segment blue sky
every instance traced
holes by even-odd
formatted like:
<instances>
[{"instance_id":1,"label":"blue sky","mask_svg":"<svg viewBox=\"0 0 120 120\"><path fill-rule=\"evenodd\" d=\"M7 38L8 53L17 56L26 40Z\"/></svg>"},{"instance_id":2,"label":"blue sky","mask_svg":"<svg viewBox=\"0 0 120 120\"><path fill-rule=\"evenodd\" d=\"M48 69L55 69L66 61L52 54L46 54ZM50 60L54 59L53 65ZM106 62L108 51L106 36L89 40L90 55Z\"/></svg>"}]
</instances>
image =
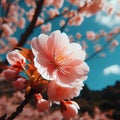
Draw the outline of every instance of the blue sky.
<instances>
[{"instance_id":1,"label":"blue sky","mask_svg":"<svg viewBox=\"0 0 120 120\"><path fill-rule=\"evenodd\" d=\"M116 81L116 80L120 80L120 46L118 45L113 52L111 52L107 49L106 49L103 51L102 52L106 53L106 56L102 58L101 56L101 59L98 55L91 59L92 60L87 61L88 64L90 68L90 72L89 73L87 81L86 79L86 84L88 85L90 89L95 90L100 90L108 86L109 85L114 85ZM108 25L105 24L100 21L101 22L96 22L96 14L95 16L85 21L85 23L84 23L86 27L87 27L91 30L95 31L99 31L100 29L104 29L104 30L109 32L110 31L115 27L120 25L115 19L115 22L113 18L108 24ZM120 37L118 34L117 40L119 41ZM109 24L113 24L114 25L109 25ZM90 51L88 48L88 52ZM110 23L111 22L113 23Z\"/></svg>"}]
</instances>

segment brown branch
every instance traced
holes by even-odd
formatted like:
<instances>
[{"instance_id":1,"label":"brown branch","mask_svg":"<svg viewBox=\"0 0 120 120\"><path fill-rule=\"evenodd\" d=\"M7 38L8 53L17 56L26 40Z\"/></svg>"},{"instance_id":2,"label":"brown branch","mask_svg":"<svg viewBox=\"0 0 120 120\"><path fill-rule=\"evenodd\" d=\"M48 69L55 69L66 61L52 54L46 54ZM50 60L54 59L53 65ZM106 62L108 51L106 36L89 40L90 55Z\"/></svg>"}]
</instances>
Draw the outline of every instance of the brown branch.
<instances>
[{"instance_id":1,"label":"brown branch","mask_svg":"<svg viewBox=\"0 0 120 120\"><path fill-rule=\"evenodd\" d=\"M24 107L29 101L35 93L35 92L32 88L29 93L26 95L25 100L15 109L17 110L10 115L12 116L10 116L5 120L11 120L15 119L16 116L20 114L23 110Z\"/></svg>"},{"instance_id":2,"label":"brown branch","mask_svg":"<svg viewBox=\"0 0 120 120\"><path fill-rule=\"evenodd\" d=\"M47 18L44 22L37 26L35 26L35 28L40 27L42 25L55 19L65 15L70 12L71 7L72 5L70 3L69 9L66 11L62 13L59 13L61 14L54 16L56 17L51 18Z\"/></svg>"},{"instance_id":3,"label":"brown branch","mask_svg":"<svg viewBox=\"0 0 120 120\"><path fill-rule=\"evenodd\" d=\"M95 52L92 54L87 58L86 59L85 61L89 61L90 60L102 51L108 46L110 45L110 43L115 39L113 39L109 41L104 44L101 49L96 52ZM120 34L116 34L114 38L115 38Z\"/></svg>"},{"instance_id":4,"label":"brown branch","mask_svg":"<svg viewBox=\"0 0 120 120\"><path fill-rule=\"evenodd\" d=\"M36 3L37 7L36 8L35 13L31 22L29 25L26 29L26 30L23 35L22 35L20 40L17 46L18 47L19 46L23 46L27 40L31 33L32 33L37 20L38 16L40 13L41 12L44 0L38 0Z\"/></svg>"},{"instance_id":5,"label":"brown branch","mask_svg":"<svg viewBox=\"0 0 120 120\"><path fill-rule=\"evenodd\" d=\"M31 98L33 97L34 94L35 94L35 91L32 88L29 93L25 96L25 100L17 107L15 112L14 112L7 118L7 114L5 114L0 117L0 120L12 120L15 119L23 111L24 106L30 101ZM7 118L7 119L6 119Z\"/></svg>"}]
</instances>

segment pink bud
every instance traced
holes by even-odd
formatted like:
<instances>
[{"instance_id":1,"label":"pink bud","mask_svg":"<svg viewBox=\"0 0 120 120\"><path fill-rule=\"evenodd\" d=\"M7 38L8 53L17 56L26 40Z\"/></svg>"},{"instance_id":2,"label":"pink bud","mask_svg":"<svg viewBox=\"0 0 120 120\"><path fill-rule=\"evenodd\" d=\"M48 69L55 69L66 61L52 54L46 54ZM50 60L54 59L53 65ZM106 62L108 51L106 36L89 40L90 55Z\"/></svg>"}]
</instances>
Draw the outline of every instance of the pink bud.
<instances>
[{"instance_id":1,"label":"pink bud","mask_svg":"<svg viewBox=\"0 0 120 120\"><path fill-rule=\"evenodd\" d=\"M49 110L50 106L50 102L42 98L41 99L37 101L36 106L39 112L46 112L44 111Z\"/></svg>"},{"instance_id":2,"label":"pink bud","mask_svg":"<svg viewBox=\"0 0 120 120\"><path fill-rule=\"evenodd\" d=\"M78 113L78 109L80 109L77 103L73 101L63 101L61 102L62 108L62 113L65 119L66 120L70 120L70 119L75 117Z\"/></svg>"},{"instance_id":3,"label":"pink bud","mask_svg":"<svg viewBox=\"0 0 120 120\"><path fill-rule=\"evenodd\" d=\"M26 79L21 77L22 78L19 78L15 81L13 83L14 87L18 90L22 90L26 88L27 86L27 80Z\"/></svg>"},{"instance_id":4,"label":"pink bud","mask_svg":"<svg viewBox=\"0 0 120 120\"><path fill-rule=\"evenodd\" d=\"M18 72L12 69L8 69L4 71L4 75L7 80L11 81L15 80L18 76Z\"/></svg>"}]
</instances>

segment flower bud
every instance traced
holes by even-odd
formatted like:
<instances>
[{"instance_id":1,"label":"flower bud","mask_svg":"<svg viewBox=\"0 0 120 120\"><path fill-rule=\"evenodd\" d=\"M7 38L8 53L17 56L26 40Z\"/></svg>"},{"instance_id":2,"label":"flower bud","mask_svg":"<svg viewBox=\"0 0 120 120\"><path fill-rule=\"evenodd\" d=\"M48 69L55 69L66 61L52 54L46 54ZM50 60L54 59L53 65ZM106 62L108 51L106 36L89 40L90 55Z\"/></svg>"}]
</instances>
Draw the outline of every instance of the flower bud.
<instances>
[{"instance_id":1,"label":"flower bud","mask_svg":"<svg viewBox=\"0 0 120 120\"><path fill-rule=\"evenodd\" d=\"M11 81L16 80L16 79L18 76L18 72L12 69L8 69L4 71L4 75L7 80Z\"/></svg>"},{"instance_id":2,"label":"flower bud","mask_svg":"<svg viewBox=\"0 0 120 120\"><path fill-rule=\"evenodd\" d=\"M45 111L50 109L50 101L43 99L41 95L40 94L36 96L36 101L37 99L36 104L36 106L39 112L45 112Z\"/></svg>"},{"instance_id":3,"label":"flower bud","mask_svg":"<svg viewBox=\"0 0 120 120\"><path fill-rule=\"evenodd\" d=\"M78 113L78 111L79 107L77 103L73 101L63 101L61 102L62 108L62 113L65 119L66 120L70 120L70 119L75 117Z\"/></svg>"},{"instance_id":4,"label":"flower bud","mask_svg":"<svg viewBox=\"0 0 120 120\"><path fill-rule=\"evenodd\" d=\"M24 78L21 77L19 78L15 81L13 83L14 87L18 90L24 90L27 86L27 80Z\"/></svg>"}]
</instances>

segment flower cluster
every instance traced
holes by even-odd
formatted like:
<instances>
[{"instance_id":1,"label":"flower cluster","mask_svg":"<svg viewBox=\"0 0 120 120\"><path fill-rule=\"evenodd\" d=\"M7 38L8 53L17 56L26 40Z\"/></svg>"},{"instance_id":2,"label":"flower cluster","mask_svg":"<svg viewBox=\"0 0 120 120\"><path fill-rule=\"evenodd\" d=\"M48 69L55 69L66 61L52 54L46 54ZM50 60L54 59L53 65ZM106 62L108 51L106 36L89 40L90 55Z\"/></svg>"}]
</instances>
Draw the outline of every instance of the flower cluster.
<instances>
[{"instance_id":1,"label":"flower cluster","mask_svg":"<svg viewBox=\"0 0 120 120\"><path fill-rule=\"evenodd\" d=\"M65 119L68 120L71 118L75 117L78 112L79 107L77 103L73 101L71 101L72 98L77 97L82 89L83 85L84 87L83 81L87 79L87 74L89 70L89 68L85 62L84 62L86 54L85 52L80 45L81 44L74 43L70 43L68 36L64 33L61 33L58 29L50 34L50 36L44 34L40 34L39 36L32 39L31 44L31 49L19 48L19 50L15 50L7 54L7 59L11 66L4 72L5 74L6 79L12 81L13 85L18 89L16 90L26 90L27 93L32 88L35 92L34 97L35 95L36 105L38 111L43 112L47 110L51 107L53 103L59 104L61 106L61 110ZM47 97L45 99L43 96L44 93L47 93Z\"/></svg>"}]
</instances>

